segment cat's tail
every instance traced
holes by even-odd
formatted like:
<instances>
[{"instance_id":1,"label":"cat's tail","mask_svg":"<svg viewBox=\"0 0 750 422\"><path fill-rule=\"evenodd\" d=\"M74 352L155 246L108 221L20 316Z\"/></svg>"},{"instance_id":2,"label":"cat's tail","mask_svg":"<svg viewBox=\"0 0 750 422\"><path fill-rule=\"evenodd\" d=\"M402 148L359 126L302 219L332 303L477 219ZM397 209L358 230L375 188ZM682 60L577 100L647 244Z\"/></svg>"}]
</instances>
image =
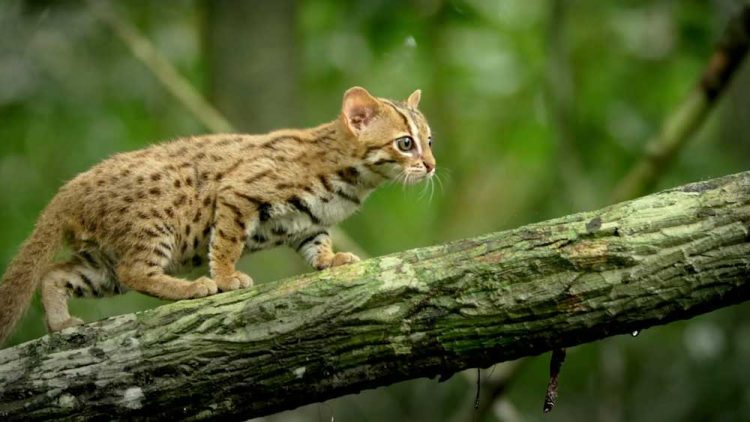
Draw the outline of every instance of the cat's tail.
<instances>
[{"instance_id":1,"label":"cat's tail","mask_svg":"<svg viewBox=\"0 0 750 422\"><path fill-rule=\"evenodd\" d=\"M21 318L29 305L41 279L51 267L54 256L62 246L63 240L63 222L56 216L54 203L59 201L53 200L38 219L35 229L22 245L18 253L9 264L0 284L0 344L1 346L12 332L14 327Z\"/></svg>"}]
</instances>

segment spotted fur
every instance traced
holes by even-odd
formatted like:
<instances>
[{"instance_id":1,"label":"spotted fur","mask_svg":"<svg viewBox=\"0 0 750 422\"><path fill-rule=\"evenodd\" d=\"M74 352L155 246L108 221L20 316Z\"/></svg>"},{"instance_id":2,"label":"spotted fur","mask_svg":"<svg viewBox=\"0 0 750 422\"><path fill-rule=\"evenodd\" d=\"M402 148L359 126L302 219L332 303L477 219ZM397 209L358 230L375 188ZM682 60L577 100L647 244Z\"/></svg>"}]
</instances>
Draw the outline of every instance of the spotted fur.
<instances>
[{"instance_id":1,"label":"spotted fur","mask_svg":"<svg viewBox=\"0 0 750 422\"><path fill-rule=\"evenodd\" d=\"M165 299L195 298L253 285L251 277L234 269L244 251L256 251L285 244L295 249L317 270L358 261L354 254L339 252L334 254L328 229L356 211L371 191L385 181L398 179L409 184L433 176L435 168L429 125L417 108L421 91L414 92L405 103L375 98L358 86L345 92L341 115L334 121L306 130L281 130L262 135L225 134L183 138L137 151L116 155L74 178L60 189L38 221L35 231L9 266L0 285L0 342L7 336L29 302L36 287L40 284L48 328L53 331L82 323L68 313L67 298L116 295L130 289ZM210 275L189 283L172 275L207 261ZM51 261L55 253L65 243L76 253L69 261L55 264ZM404 143L412 144L412 149L404 152Z\"/></svg>"}]
</instances>

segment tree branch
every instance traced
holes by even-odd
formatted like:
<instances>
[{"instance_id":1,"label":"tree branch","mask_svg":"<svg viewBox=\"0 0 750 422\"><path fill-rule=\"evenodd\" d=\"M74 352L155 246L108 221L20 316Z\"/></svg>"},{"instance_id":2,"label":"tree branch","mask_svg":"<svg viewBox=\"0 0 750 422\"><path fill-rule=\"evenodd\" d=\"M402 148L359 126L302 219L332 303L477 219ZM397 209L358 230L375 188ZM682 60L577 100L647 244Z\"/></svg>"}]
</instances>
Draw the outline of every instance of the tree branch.
<instances>
[{"instance_id":1,"label":"tree branch","mask_svg":"<svg viewBox=\"0 0 750 422\"><path fill-rule=\"evenodd\" d=\"M747 300L750 296L750 172L688 185L596 211L577 214L512 230L386 256L351 265L198 300L181 301L137 314L123 315L54 334L0 352L0 416L4 420L127 418L161 419L166 416L189 419L216 417L251 418L415 377L450 377L454 372L591 341L681 319Z\"/></svg>"},{"instance_id":2,"label":"tree branch","mask_svg":"<svg viewBox=\"0 0 750 422\"><path fill-rule=\"evenodd\" d=\"M708 66L697 85L686 99L666 119L659 135L649 140L644 148L643 155L631 168L614 189L611 201L618 202L642 195L651 190L693 134L698 130L727 87L732 77L743 62L750 46L750 4L745 3L737 14L729 22L709 61Z\"/></svg>"}]
</instances>

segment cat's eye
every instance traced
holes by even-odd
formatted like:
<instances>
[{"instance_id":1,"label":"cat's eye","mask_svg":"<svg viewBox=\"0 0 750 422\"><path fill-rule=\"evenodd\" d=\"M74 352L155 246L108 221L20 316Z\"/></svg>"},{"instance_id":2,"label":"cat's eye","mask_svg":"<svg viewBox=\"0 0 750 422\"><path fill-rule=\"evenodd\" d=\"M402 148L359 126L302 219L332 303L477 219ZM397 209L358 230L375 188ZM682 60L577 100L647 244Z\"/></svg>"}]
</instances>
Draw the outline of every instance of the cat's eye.
<instances>
[{"instance_id":1,"label":"cat's eye","mask_svg":"<svg viewBox=\"0 0 750 422\"><path fill-rule=\"evenodd\" d=\"M396 138L396 142L398 149L404 152L408 152L413 148L414 144L414 142L412 138L408 136L404 136L397 139Z\"/></svg>"},{"instance_id":2,"label":"cat's eye","mask_svg":"<svg viewBox=\"0 0 750 422\"><path fill-rule=\"evenodd\" d=\"M433 142L431 135L428 139L428 144L431 149Z\"/></svg>"}]
</instances>

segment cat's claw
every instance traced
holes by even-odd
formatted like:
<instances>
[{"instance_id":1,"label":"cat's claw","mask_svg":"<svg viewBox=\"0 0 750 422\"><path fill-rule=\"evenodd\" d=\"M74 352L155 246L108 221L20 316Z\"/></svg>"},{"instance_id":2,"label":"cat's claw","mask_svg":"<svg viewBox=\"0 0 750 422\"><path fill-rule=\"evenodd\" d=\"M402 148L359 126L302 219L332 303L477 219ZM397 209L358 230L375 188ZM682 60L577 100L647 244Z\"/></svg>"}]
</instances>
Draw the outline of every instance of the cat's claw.
<instances>
[{"instance_id":1,"label":"cat's claw","mask_svg":"<svg viewBox=\"0 0 750 422\"><path fill-rule=\"evenodd\" d=\"M210 295L216 294L218 292L218 288L217 283L213 280L207 277L201 277L192 283L192 291L190 297L193 298L197 298L204 297Z\"/></svg>"},{"instance_id":2,"label":"cat's claw","mask_svg":"<svg viewBox=\"0 0 750 422\"><path fill-rule=\"evenodd\" d=\"M330 266L333 267L359 262L360 258L352 253L346 252L337 252L334 256L331 262Z\"/></svg>"},{"instance_id":3,"label":"cat's claw","mask_svg":"<svg viewBox=\"0 0 750 422\"><path fill-rule=\"evenodd\" d=\"M221 278L216 278L216 283L221 291L231 291L252 286L253 284L253 279L248 275L241 272L237 271L229 277L223 279Z\"/></svg>"},{"instance_id":4,"label":"cat's claw","mask_svg":"<svg viewBox=\"0 0 750 422\"><path fill-rule=\"evenodd\" d=\"M84 321L82 319L75 317L71 317L61 323L51 324L48 323L48 327L51 332L55 332L60 331L67 328L79 326L84 324Z\"/></svg>"}]
</instances>

